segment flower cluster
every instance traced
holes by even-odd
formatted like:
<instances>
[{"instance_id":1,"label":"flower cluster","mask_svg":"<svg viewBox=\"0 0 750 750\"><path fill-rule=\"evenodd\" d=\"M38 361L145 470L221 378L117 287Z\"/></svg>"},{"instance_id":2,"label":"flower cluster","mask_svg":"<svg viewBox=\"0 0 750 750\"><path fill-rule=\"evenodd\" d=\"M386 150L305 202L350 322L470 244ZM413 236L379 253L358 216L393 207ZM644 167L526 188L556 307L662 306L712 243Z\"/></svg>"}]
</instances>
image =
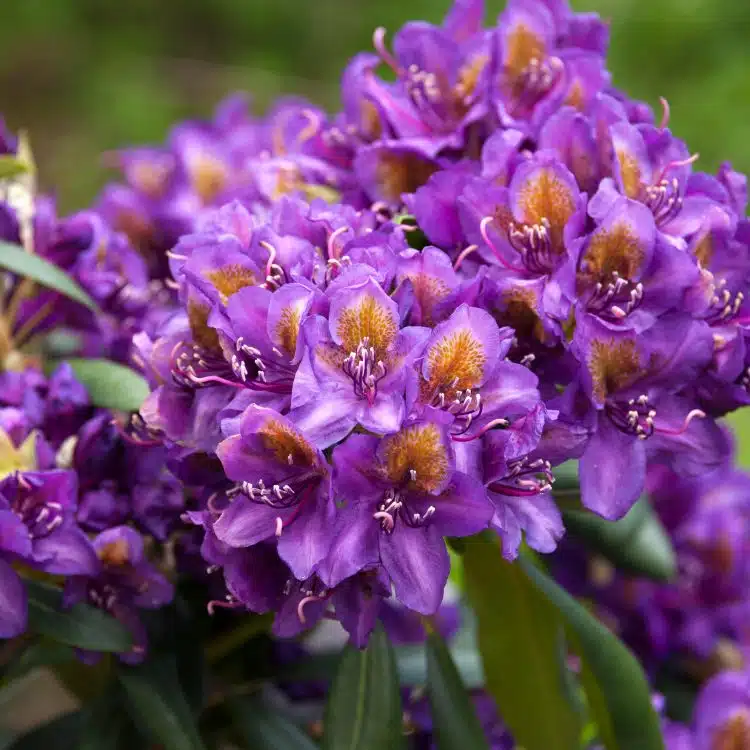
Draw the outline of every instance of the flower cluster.
<instances>
[{"instance_id":1,"label":"flower cluster","mask_svg":"<svg viewBox=\"0 0 750 750\"><path fill-rule=\"evenodd\" d=\"M0 295L0 578L0 637L9 638L26 631L27 593L19 573L30 569L65 579L65 604L86 600L119 618L133 634L133 648L121 658L138 661L143 657L146 645L137 609L162 606L171 599L171 583L144 557L142 533L163 542L176 527L184 509L183 488L165 468L166 449L158 444L146 445L132 425L123 424L122 418L94 405L68 363L58 365L48 377L42 372L42 363L58 352L110 357L127 363L133 334L159 322L166 302L163 285L150 284L142 258L97 213L86 211L58 220L51 199L34 194L32 186L20 179L3 184L0 206L0 239L19 246L70 275L98 306L97 313L74 300L19 273L3 273ZM21 146L4 128L0 132L1 151L15 156ZM62 332L71 340L54 340Z\"/></svg>"},{"instance_id":2,"label":"flower cluster","mask_svg":"<svg viewBox=\"0 0 750 750\"><path fill-rule=\"evenodd\" d=\"M141 412L149 429L169 444L170 464L199 504L188 519L206 530L201 554L210 568L223 570L227 606L277 612L276 633L296 633L332 610L361 644L375 621L380 601L391 594L417 613L432 614L441 602L449 567L445 539L495 529L508 559L516 557L522 537L537 551L552 552L564 529L550 491L552 465L579 458L582 504L609 519L622 518L644 490L647 468L657 466L699 483L727 465L731 440L715 420L747 401L745 334L750 241L745 178L725 166L714 176L694 170L696 158L668 129L668 104L657 124L651 110L611 87L605 65L607 30L597 16L572 13L563 0L512 0L493 28L483 28L481 2L457 1L441 26L410 22L395 35L391 52L382 29L373 36L376 53L356 56L342 76L343 111L331 117L300 100L283 101L263 120L250 119L233 99L211 125L181 126L164 150L127 152L122 159L130 186L106 192L107 208L149 226L149 237L166 237L176 209L184 210L179 242L151 245L152 275L172 273L181 309L155 334L136 335L138 356L156 389ZM391 68L391 81L378 76L381 64Z\"/></svg>"}]
</instances>

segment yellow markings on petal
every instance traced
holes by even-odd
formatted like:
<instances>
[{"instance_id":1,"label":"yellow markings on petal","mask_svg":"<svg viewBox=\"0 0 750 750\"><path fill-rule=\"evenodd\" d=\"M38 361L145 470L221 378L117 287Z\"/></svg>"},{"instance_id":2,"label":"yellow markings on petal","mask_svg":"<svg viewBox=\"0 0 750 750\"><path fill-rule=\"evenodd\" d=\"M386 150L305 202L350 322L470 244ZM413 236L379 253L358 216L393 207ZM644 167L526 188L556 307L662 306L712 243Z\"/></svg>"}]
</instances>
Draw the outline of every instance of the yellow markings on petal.
<instances>
[{"instance_id":1,"label":"yellow markings on petal","mask_svg":"<svg viewBox=\"0 0 750 750\"><path fill-rule=\"evenodd\" d=\"M470 330L465 329L453 332L432 344L426 356L426 362L429 374L429 380L424 387L427 394L433 395L439 391L445 394L447 399L453 400L457 391L477 387L483 378L487 358L482 344Z\"/></svg>"},{"instance_id":2,"label":"yellow markings on petal","mask_svg":"<svg viewBox=\"0 0 750 750\"><path fill-rule=\"evenodd\" d=\"M706 269L708 268L713 257L714 251L713 239L710 233L706 233L696 244L693 251L696 258L701 268Z\"/></svg>"},{"instance_id":3,"label":"yellow markings on petal","mask_svg":"<svg viewBox=\"0 0 750 750\"><path fill-rule=\"evenodd\" d=\"M281 348L291 356L295 355L302 313L301 307L291 305L283 309L276 327L276 336Z\"/></svg>"},{"instance_id":4,"label":"yellow markings on petal","mask_svg":"<svg viewBox=\"0 0 750 750\"><path fill-rule=\"evenodd\" d=\"M118 539L103 546L97 551L97 555L101 562L110 567L123 567L129 563L129 548L125 539Z\"/></svg>"},{"instance_id":5,"label":"yellow markings on petal","mask_svg":"<svg viewBox=\"0 0 750 750\"><path fill-rule=\"evenodd\" d=\"M171 166L164 164L159 164L144 162L139 162L133 166L129 173L130 181L136 189L153 199L161 197L166 189L167 181L171 173Z\"/></svg>"},{"instance_id":6,"label":"yellow markings on petal","mask_svg":"<svg viewBox=\"0 0 750 750\"><path fill-rule=\"evenodd\" d=\"M373 141L379 139L382 134L382 124L379 111L375 104L367 99L363 98L359 100L360 118L360 130L362 135L369 141Z\"/></svg>"},{"instance_id":7,"label":"yellow markings on petal","mask_svg":"<svg viewBox=\"0 0 750 750\"><path fill-rule=\"evenodd\" d=\"M205 350L210 351L216 351L220 350L220 345L218 335L215 329L211 328L207 323L210 309L207 305L203 305L193 300L189 300L187 307L188 320L193 338L196 343Z\"/></svg>"},{"instance_id":8,"label":"yellow markings on petal","mask_svg":"<svg viewBox=\"0 0 750 750\"><path fill-rule=\"evenodd\" d=\"M617 273L623 279L633 279L639 270L644 258L644 250L628 225L621 221L608 229L599 229L593 235L585 251L582 261L582 275L591 281L609 281L613 273Z\"/></svg>"},{"instance_id":9,"label":"yellow markings on petal","mask_svg":"<svg viewBox=\"0 0 750 750\"><path fill-rule=\"evenodd\" d=\"M533 289L515 288L504 292L501 299L505 309L496 316L500 325L506 325L514 328L517 336L522 340L536 339L541 342L545 341L546 335L542 322L537 312L537 296Z\"/></svg>"},{"instance_id":10,"label":"yellow markings on petal","mask_svg":"<svg viewBox=\"0 0 750 750\"><path fill-rule=\"evenodd\" d=\"M585 93L580 80L576 79L571 86L565 100L565 104L574 108L580 111L583 111L585 104Z\"/></svg>"},{"instance_id":11,"label":"yellow markings on petal","mask_svg":"<svg viewBox=\"0 0 750 750\"><path fill-rule=\"evenodd\" d=\"M542 225L544 219L549 223L553 248L558 252L563 252L562 240L563 230L575 210L575 198L571 191L550 169L542 168L532 175L520 189L519 198L519 204L522 221L529 225Z\"/></svg>"},{"instance_id":12,"label":"yellow markings on petal","mask_svg":"<svg viewBox=\"0 0 750 750\"><path fill-rule=\"evenodd\" d=\"M433 317L435 308L441 301L447 297L450 292L449 287L442 280L424 273L407 273L404 278L409 280L412 284L415 297L419 305L422 317L421 321L421 325L430 327L434 326L435 321Z\"/></svg>"},{"instance_id":13,"label":"yellow markings on petal","mask_svg":"<svg viewBox=\"0 0 750 750\"><path fill-rule=\"evenodd\" d=\"M30 471L37 468L36 453L36 431L31 433L17 449L8 434L0 428L0 480L17 471Z\"/></svg>"},{"instance_id":14,"label":"yellow markings on petal","mask_svg":"<svg viewBox=\"0 0 750 750\"><path fill-rule=\"evenodd\" d=\"M379 155L376 170L376 180L384 199L391 201L398 201L403 193L412 193L422 186L437 169L436 165L414 154L385 152Z\"/></svg>"},{"instance_id":15,"label":"yellow markings on petal","mask_svg":"<svg viewBox=\"0 0 750 750\"><path fill-rule=\"evenodd\" d=\"M596 340L592 342L588 363L589 371L592 377L594 394L599 401L603 402L608 395L632 383L638 376L641 371L635 342L631 339L620 341L611 340L607 341Z\"/></svg>"},{"instance_id":16,"label":"yellow markings on petal","mask_svg":"<svg viewBox=\"0 0 750 750\"><path fill-rule=\"evenodd\" d=\"M465 109L465 105L471 100L475 93L480 79L490 59L488 55L484 54L478 54L473 57L464 65L459 70L456 83L453 89L453 93L459 105L459 109Z\"/></svg>"},{"instance_id":17,"label":"yellow markings on petal","mask_svg":"<svg viewBox=\"0 0 750 750\"><path fill-rule=\"evenodd\" d=\"M621 149L616 151L616 154L623 186L626 196L632 199L636 199L640 196L642 189L642 177L640 167L636 159L626 151Z\"/></svg>"},{"instance_id":18,"label":"yellow markings on petal","mask_svg":"<svg viewBox=\"0 0 750 750\"><path fill-rule=\"evenodd\" d=\"M450 461L438 427L432 424L410 426L383 441L384 471L388 480L397 485L407 482L410 488L422 492L437 492L448 477Z\"/></svg>"},{"instance_id":19,"label":"yellow markings on petal","mask_svg":"<svg viewBox=\"0 0 750 750\"><path fill-rule=\"evenodd\" d=\"M203 275L214 287L219 293L222 302L226 304L229 298L241 289L249 286L253 286L256 282L255 275L252 270L245 267L239 264L232 264L213 270L204 272Z\"/></svg>"},{"instance_id":20,"label":"yellow markings on petal","mask_svg":"<svg viewBox=\"0 0 750 750\"><path fill-rule=\"evenodd\" d=\"M523 23L517 25L511 30L506 39L506 47L504 65L507 74L513 79L519 78L524 71L533 60L543 60L546 55L545 42Z\"/></svg>"},{"instance_id":21,"label":"yellow markings on petal","mask_svg":"<svg viewBox=\"0 0 750 750\"><path fill-rule=\"evenodd\" d=\"M194 190L205 204L210 204L226 188L229 178L228 167L221 161L204 154L200 154L189 165L190 178Z\"/></svg>"},{"instance_id":22,"label":"yellow markings on petal","mask_svg":"<svg viewBox=\"0 0 750 750\"><path fill-rule=\"evenodd\" d=\"M382 305L372 296L368 294L361 297L353 304L341 311L337 326L337 333L341 340L343 349L348 352L353 352L365 338L369 340L369 345L375 349L376 359L385 359L387 351L395 339L398 332L398 325L390 310Z\"/></svg>"},{"instance_id":23,"label":"yellow markings on petal","mask_svg":"<svg viewBox=\"0 0 750 750\"><path fill-rule=\"evenodd\" d=\"M741 708L736 711L722 727L715 733L711 743L710 750L748 750L750 747L750 712L745 708Z\"/></svg>"},{"instance_id":24,"label":"yellow markings on petal","mask_svg":"<svg viewBox=\"0 0 750 750\"><path fill-rule=\"evenodd\" d=\"M297 466L313 466L316 462L316 453L314 449L304 438L300 433L278 420L270 419L262 426L258 432L262 444L265 449L272 452L279 463Z\"/></svg>"}]
</instances>

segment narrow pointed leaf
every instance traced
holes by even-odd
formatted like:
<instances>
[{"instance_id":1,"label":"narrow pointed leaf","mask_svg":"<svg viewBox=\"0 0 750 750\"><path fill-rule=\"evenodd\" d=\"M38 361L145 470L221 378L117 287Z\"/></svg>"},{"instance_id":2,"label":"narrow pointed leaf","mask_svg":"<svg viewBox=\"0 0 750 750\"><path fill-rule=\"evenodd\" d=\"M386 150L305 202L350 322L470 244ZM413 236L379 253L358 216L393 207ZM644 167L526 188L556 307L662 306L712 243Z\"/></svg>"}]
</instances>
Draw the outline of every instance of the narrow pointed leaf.
<instances>
[{"instance_id":1,"label":"narrow pointed leaf","mask_svg":"<svg viewBox=\"0 0 750 750\"><path fill-rule=\"evenodd\" d=\"M100 312L96 303L87 292L83 289L61 269L37 255L27 252L21 247L0 241L0 268L10 271L22 277L30 279L49 289L56 291L88 308L95 313Z\"/></svg>"},{"instance_id":2,"label":"narrow pointed leaf","mask_svg":"<svg viewBox=\"0 0 750 750\"><path fill-rule=\"evenodd\" d=\"M71 365L77 378L86 388L92 403L98 407L122 411L138 411L150 391L147 381L135 371L118 363L102 359L82 359L72 358L64 360Z\"/></svg>"},{"instance_id":3,"label":"narrow pointed leaf","mask_svg":"<svg viewBox=\"0 0 750 750\"><path fill-rule=\"evenodd\" d=\"M502 709L503 717L519 745L529 750L569 750L577 746L581 723L576 708L569 699L560 649L562 623L554 607L534 587L517 563L509 563L502 556L498 540L492 533L485 533L467 540L464 556L464 573L467 593L477 618L478 640L488 690Z\"/></svg>"},{"instance_id":4,"label":"narrow pointed leaf","mask_svg":"<svg viewBox=\"0 0 750 750\"><path fill-rule=\"evenodd\" d=\"M58 717L49 722L34 728L15 739L9 746L8 750L64 750L77 750L80 732L84 719L84 711L75 711Z\"/></svg>"},{"instance_id":5,"label":"narrow pointed leaf","mask_svg":"<svg viewBox=\"0 0 750 750\"><path fill-rule=\"evenodd\" d=\"M595 514L581 510L568 510L563 513L566 529L573 536L584 542L589 549L602 555L622 571L664 581L672 579L676 574L676 558L670 539L646 498L642 498L622 520L614 522L608 521Z\"/></svg>"},{"instance_id":6,"label":"narrow pointed leaf","mask_svg":"<svg viewBox=\"0 0 750 750\"><path fill-rule=\"evenodd\" d=\"M229 706L235 725L245 742L245 747L255 750L316 750L317 746L303 731L288 718L275 711L260 697L242 699L234 699Z\"/></svg>"},{"instance_id":7,"label":"narrow pointed leaf","mask_svg":"<svg viewBox=\"0 0 750 750\"><path fill-rule=\"evenodd\" d=\"M659 720L652 706L650 687L642 670L636 659L626 646L567 592L527 560L521 559L520 565L534 585L555 607L565 621L570 638L583 663L582 682L602 740L607 750L664 750Z\"/></svg>"},{"instance_id":8,"label":"narrow pointed leaf","mask_svg":"<svg viewBox=\"0 0 750 750\"><path fill-rule=\"evenodd\" d=\"M122 667L119 674L119 680L124 689L125 705L134 723L148 736L166 750L205 750L198 731L196 720L180 684L175 661L171 655L164 654L155 656L135 667Z\"/></svg>"},{"instance_id":9,"label":"narrow pointed leaf","mask_svg":"<svg viewBox=\"0 0 750 750\"><path fill-rule=\"evenodd\" d=\"M350 645L345 649L332 685L325 713L323 746L324 750L393 750L403 746L402 727L402 713L398 679L394 655L386 635L382 628L376 628L366 649L359 650Z\"/></svg>"},{"instance_id":10,"label":"narrow pointed leaf","mask_svg":"<svg viewBox=\"0 0 750 750\"><path fill-rule=\"evenodd\" d=\"M433 632L428 635L426 647L427 669L427 687L438 750L490 750L485 734L466 688L463 683L446 644L438 633Z\"/></svg>"},{"instance_id":11,"label":"narrow pointed leaf","mask_svg":"<svg viewBox=\"0 0 750 750\"><path fill-rule=\"evenodd\" d=\"M27 580L26 585L28 593L28 617L30 630L63 644L87 650L103 652L121 652L129 650L132 642L130 634L124 626L116 619L96 608L80 603L66 610L62 609L62 595L59 589L37 581Z\"/></svg>"}]
</instances>

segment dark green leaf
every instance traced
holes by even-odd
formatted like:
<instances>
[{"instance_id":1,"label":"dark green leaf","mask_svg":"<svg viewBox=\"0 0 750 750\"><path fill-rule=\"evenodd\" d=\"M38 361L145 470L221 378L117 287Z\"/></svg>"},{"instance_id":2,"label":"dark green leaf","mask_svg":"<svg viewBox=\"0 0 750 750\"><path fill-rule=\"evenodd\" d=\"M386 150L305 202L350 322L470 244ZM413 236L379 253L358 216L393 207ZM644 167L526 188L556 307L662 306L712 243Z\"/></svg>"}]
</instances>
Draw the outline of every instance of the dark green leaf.
<instances>
[{"instance_id":1,"label":"dark green leaf","mask_svg":"<svg viewBox=\"0 0 750 750\"><path fill-rule=\"evenodd\" d=\"M591 710L597 723L601 739L608 750L663 750L663 742L658 718L652 706L650 688L642 669L633 655L613 634L569 594L527 560L521 560L520 565L538 590L555 606L565 621L572 642L583 662L582 680Z\"/></svg>"},{"instance_id":2,"label":"dark green leaf","mask_svg":"<svg viewBox=\"0 0 750 750\"><path fill-rule=\"evenodd\" d=\"M75 658L73 650L69 646L53 641L37 638L20 649L4 671L2 677L1 685L5 685L22 677L35 668L72 662Z\"/></svg>"},{"instance_id":3,"label":"dark green leaf","mask_svg":"<svg viewBox=\"0 0 750 750\"><path fill-rule=\"evenodd\" d=\"M29 165L25 162L17 157L9 154L0 155L0 180L11 179L29 171Z\"/></svg>"},{"instance_id":4,"label":"dark green leaf","mask_svg":"<svg viewBox=\"0 0 750 750\"><path fill-rule=\"evenodd\" d=\"M438 750L484 750L489 748L483 728L478 718L470 697L463 683L447 647L439 634L433 632L428 635L426 647L427 665L427 686Z\"/></svg>"},{"instance_id":5,"label":"dark green leaf","mask_svg":"<svg viewBox=\"0 0 750 750\"><path fill-rule=\"evenodd\" d=\"M136 667L121 667L118 677L124 689L126 707L136 725L155 742L161 744L165 750L200 750L204 748L194 717L181 686L174 658L167 654L158 654Z\"/></svg>"},{"instance_id":6,"label":"dark green leaf","mask_svg":"<svg viewBox=\"0 0 750 750\"><path fill-rule=\"evenodd\" d=\"M98 407L122 411L138 411L150 391L147 381L140 375L131 369L120 364L105 359L79 359L74 358L64 360L72 366L76 376L86 388L93 404Z\"/></svg>"},{"instance_id":7,"label":"dark green leaf","mask_svg":"<svg viewBox=\"0 0 750 750\"><path fill-rule=\"evenodd\" d=\"M8 750L64 750L77 750L80 732L84 719L83 711L78 711L63 715L29 731L20 736L10 745Z\"/></svg>"},{"instance_id":8,"label":"dark green leaf","mask_svg":"<svg viewBox=\"0 0 750 750\"><path fill-rule=\"evenodd\" d=\"M37 581L27 580L29 626L31 630L63 644L87 650L105 652L121 652L129 650L131 646L131 637L128 631L120 622L100 610L82 603L77 604L67 610L62 609L61 601L62 597L59 589Z\"/></svg>"},{"instance_id":9,"label":"dark green leaf","mask_svg":"<svg viewBox=\"0 0 750 750\"><path fill-rule=\"evenodd\" d=\"M271 707L259 695L254 697L233 699L229 705L234 723L246 743L246 747L252 750L316 750L317 746L299 727Z\"/></svg>"},{"instance_id":10,"label":"dark green leaf","mask_svg":"<svg viewBox=\"0 0 750 750\"><path fill-rule=\"evenodd\" d=\"M569 750L577 746L580 729L579 716L567 697L568 691L560 649L562 624L556 610L534 587L517 563L509 563L502 556L498 540L492 533L487 533L468 539L463 557L466 590L477 618L479 648L487 681L487 688L503 711L503 716L519 744L530 750Z\"/></svg>"},{"instance_id":11,"label":"dark green leaf","mask_svg":"<svg viewBox=\"0 0 750 750\"><path fill-rule=\"evenodd\" d=\"M359 650L350 645L346 647L332 685L325 713L323 748L327 750L391 750L402 746L402 714L398 680L394 656L385 632L379 627L373 633L366 649Z\"/></svg>"},{"instance_id":12,"label":"dark green leaf","mask_svg":"<svg viewBox=\"0 0 750 750\"><path fill-rule=\"evenodd\" d=\"M47 288L54 290L83 305L95 313L100 312L96 302L74 281L61 269L37 255L28 252L16 245L0 242L0 267L21 276L32 280Z\"/></svg>"},{"instance_id":13,"label":"dark green leaf","mask_svg":"<svg viewBox=\"0 0 750 750\"><path fill-rule=\"evenodd\" d=\"M658 580L670 580L676 573L676 558L671 542L662 525L646 498L641 498L625 517L616 522L608 521L590 512L577 510L564 511L563 516L567 531L585 543L588 548L602 555L622 571L649 577Z\"/></svg>"},{"instance_id":14,"label":"dark green leaf","mask_svg":"<svg viewBox=\"0 0 750 750\"><path fill-rule=\"evenodd\" d=\"M122 711L120 691L114 687L109 689L86 706L81 726L76 750L127 750L140 746L144 747L146 743L137 739L135 730L127 714Z\"/></svg>"}]
</instances>

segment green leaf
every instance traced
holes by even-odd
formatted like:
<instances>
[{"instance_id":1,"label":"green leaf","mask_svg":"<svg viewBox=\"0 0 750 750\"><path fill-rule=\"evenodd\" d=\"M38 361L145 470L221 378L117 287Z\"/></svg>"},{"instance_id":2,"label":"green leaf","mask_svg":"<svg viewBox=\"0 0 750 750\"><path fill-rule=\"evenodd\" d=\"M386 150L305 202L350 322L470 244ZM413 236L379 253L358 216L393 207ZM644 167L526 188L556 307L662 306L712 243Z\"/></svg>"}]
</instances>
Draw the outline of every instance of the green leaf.
<instances>
[{"instance_id":1,"label":"green leaf","mask_svg":"<svg viewBox=\"0 0 750 750\"><path fill-rule=\"evenodd\" d=\"M15 156L8 154L0 155L0 180L12 179L29 171L29 165L25 162Z\"/></svg>"},{"instance_id":2,"label":"green leaf","mask_svg":"<svg viewBox=\"0 0 750 750\"><path fill-rule=\"evenodd\" d=\"M74 281L61 269L37 255L28 252L16 245L0 242L0 267L26 278L30 279L49 289L56 291L86 307L96 314L101 313L95 301Z\"/></svg>"},{"instance_id":3,"label":"green leaf","mask_svg":"<svg viewBox=\"0 0 750 750\"><path fill-rule=\"evenodd\" d=\"M403 746L402 727L402 714L398 679L393 652L383 628L379 627L372 633L367 649L359 650L350 645L345 648L331 688L325 714L323 746L324 750L392 750Z\"/></svg>"},{"instance_id":4,"label":"green leaf","mask_svg":"<svg viewBox=\"0 0 750 750\"><path fill-rule=\"evenodd\" d=\"M130 633L119 621L100 610L81 602L66 610L62 610L62 592L55 587L33 580L26 580L28 595L28 614L29 626L31 630L63 644L87 650L103 652L121 652L128 651L132 644Z\"/></svg>"},{"instance_id":5,"label":"green leaf","mask_svg":"<svg viewBox=\"0 0 750 750\"><path fill-rule=\"evenodd\" d=\"M9 746L8 750L51 750L77 750L80 732L84 719L83 711L76 711L58 717L21 735Z\"/></svg>"},{"instance_id":6,"label":"green leaf","mask_svg":"<svg viewBox=\"0 0 750 750\"><path fill-rule=\"evenodd\" d=\"M438 750L464 750L468 748L475 750L490 750L484 731L476 713L470 697L463 683L449 651L440 635L435 632L428 634L426 647L427 663L427 687Z\"/></svg>"},{"instance_id":7,"label":"green leaf","mask_svg":"<svg viewBox=\"0 0 750 750\"><path fill-rule=\"evenodd\" d=\"M602 555L622 571L664 581L672 579L677 573L676 557L670 539L646 498L641 498L623 519L615 522L608 521L590 512L578 510L563 511L563 517L567 531L573 536L584 542L589 549Z\"/></svg>"},{"instance_id":8,"label":"green leaf","mask_svg":"<svg viewBox=\"0 0 750 750\"><path fill-rule=\"evenodd\" d=\"M81 359L74 358L64 360L70 364L77 378L86 388L94 406L121 411L136 411L140 408L150 391L147 381L135 371L118 363L102 359Z\"/></svg>"},{"instance_id":9,"label":"green leaf","mask_svg":"<svg viewBox=\"0 0 750 750\"><path fill-rule=\"evenodd\" d=\"M245 741L247 747L253 750L316 750L317 746L299 727L274 709L259 696L230 700L229 707L235 725Z\"/></svg>"},{"instance_id":10,"label":"green leaf","mask_svg":"<svg viewBox=\"0 0 750 750\"><path fill-rule=\"evenodd\" d=\"M136 725L155 742L161 744L165 750L200 750L204 749L193 714L181 686L174 658L170 655L159 654L134 667L120 667L119 680L124 689L126 707Z\"/></svg>"},{"instance_id":11,"label":"green leaf","mask_svg":"<svg viewBox=\"0 0 750 750\"><path fill-rule=\"evenodd\" d=\"M119 689L114 687L107 690L86 706L81 724L76 750L115 750L119 748L126 750L136 747L145 747L146 743L135 736L136 732L127 714L121 710L121 694Z\"/></svg>"},{"instance_id":12,"label":"green leaf","mask_svg":"<svg viewBox=\"0 0 750 750\"><path fill-rule=\"evenodd\" d=\"M642 669L634 656L614 635L567 592L527 560L521 559L520 566L537 589L555 606L565 622L572 642L583 663L581 677L591 710L597 723L601 739L608 750L664 750L659 720L652 706L650 688Z\"/></svg>"},{"instance_id":13,"label":"green leaf","mask_svg":"<svg viewBox=\"0 0 750 750\"><path fill-rule=\"evenodd\" d=\"M487 681L487 688L502 709L503 715L517 742L527 750L569 750L577 746L580 729L580 723L576 708L569 701L560 646L562 623L554 607L536 590L517 563L509 563L502 556L499 542L494 534L488 532L468 539L463 557L466 590L477 619L479 648Z\"/></svg>"}]
</instances>

